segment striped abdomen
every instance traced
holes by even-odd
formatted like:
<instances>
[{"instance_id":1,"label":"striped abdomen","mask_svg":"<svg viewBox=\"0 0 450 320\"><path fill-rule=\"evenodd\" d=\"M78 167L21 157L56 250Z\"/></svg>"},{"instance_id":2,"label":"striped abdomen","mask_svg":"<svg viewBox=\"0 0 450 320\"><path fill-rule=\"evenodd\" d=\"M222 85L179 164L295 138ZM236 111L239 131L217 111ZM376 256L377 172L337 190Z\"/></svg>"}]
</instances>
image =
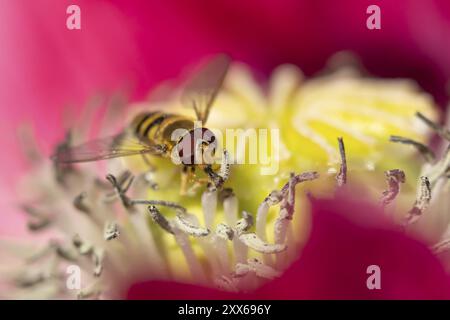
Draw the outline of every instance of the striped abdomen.
<instances>
[{"instance_id":1,"label":"striped abdomen","mask_svg":"<svg viewBox=\"0 0 450 320\"><path fill-rule=\"evenodd\" d=\"M167 145L169 152L177 142L171 140L172 132L177 129L183 129L192 130L194 127L194 122L188 117L156 111L154 112L148 112L137 115L133 120L131 126L131 130L133 130L133 134L140 140L145 143L154 144L162 144Z\"/></svg>"}]
</instances>

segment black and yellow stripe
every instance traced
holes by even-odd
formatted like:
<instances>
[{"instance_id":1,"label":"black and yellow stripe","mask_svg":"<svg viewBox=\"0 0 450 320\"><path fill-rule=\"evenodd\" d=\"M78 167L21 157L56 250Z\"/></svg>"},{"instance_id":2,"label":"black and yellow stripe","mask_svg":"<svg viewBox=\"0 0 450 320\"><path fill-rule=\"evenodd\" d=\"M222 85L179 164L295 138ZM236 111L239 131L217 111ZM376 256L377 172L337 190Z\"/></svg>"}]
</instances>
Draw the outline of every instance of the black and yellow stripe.
<instances>
[{"instance_id":1,"label":"black and yellow stripe","mask_svg":"<svg viewBox=\"0 0 450 320\"><path fill-rule=\"evenodd\" d=\"M194 128L194 121L184 116L170 114L158 111L153 112L148 112L137 115L134 119L131 125L133 132L137 138L145 143L146 142L153 144L166 144L170 149L175 145L176 141L171 141L172 132L177 129L185 129L190 130Z\"/></svg>"}]
</instances>

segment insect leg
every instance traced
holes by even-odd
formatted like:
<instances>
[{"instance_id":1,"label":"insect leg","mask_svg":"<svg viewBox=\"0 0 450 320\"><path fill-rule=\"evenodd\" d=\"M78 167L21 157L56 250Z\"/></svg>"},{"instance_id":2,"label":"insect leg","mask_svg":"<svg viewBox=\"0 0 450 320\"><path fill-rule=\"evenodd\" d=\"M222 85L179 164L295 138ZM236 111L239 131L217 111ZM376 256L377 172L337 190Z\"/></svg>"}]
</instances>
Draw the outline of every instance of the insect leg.
<instances>
[{"instance_id":1,"label":"insect leg","mask_svg":"<svg viewBox=\"0 0 450 320\"><path fill-rule=\"evenodd\" d=\"M198 189L199 188L203 185L207 185L208 190L215 190L216 188L211 182L209 178L200 178L202 179L197 179L188 191L188 194L195 194Z\"/></svg>"},{"instance_id":2,"label":"insect leg","mask_svg":"<svg viewBox=\"0 0 450 320\"><path fill-rule=\"evenodd\" d=\"M217 173L213 170L211 165L208 165L204 167L204 171L208 176L217 189L220 189L228 178L229 177L230 169L230 164L229 160L228 153L225 149L223 152L223 154L221 166L219 170L219 173Z\"/></svg>"},{"instance_id":3,"label":"insect leg","mask_svg":"<svg viewBox=\"0 0 450 320\"><path fill-rule=\"evenodd\" d=\"M212 169L211 165L208 165L204 167L204 171L208 176L211 181L218 189L223 185L224 181L224 179Z\"/></svg>"},{"instance_id":4,"label":"insect leg","mask_svg":"<svg viewBox=\"0 0 450 320\"><path fill-rule=\"evenodd\" d=\"M185 196L187 193L188 182L190 177L191 172L189 171L189 167L187 166L183 166L181 173L180 193L180 195Z\"/></svg>"}]
</instances>

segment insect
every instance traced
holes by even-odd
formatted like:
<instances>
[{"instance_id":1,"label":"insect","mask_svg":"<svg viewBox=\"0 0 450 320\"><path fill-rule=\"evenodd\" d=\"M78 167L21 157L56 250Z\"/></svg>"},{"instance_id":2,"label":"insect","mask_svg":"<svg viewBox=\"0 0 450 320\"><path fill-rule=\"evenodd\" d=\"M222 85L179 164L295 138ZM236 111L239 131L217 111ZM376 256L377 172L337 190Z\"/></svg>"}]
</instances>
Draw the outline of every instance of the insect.
<instances>
[{"instance_id":1,"label":"insect","mask_svg":"<svg viewBox=\"0 0 450 320\"><path fill-rule=\"evenodd\" d=\"M159 111L151 111L138 114L122 132L116 135L89 141L83 144L57 151L52 158L58 163L71 163L93 161L135 155L142 155L148 164L148 155L176 159L183 167L181 192L185 194L186 184L195 171L195 167L199 167L208 175L210 182L214 183L216 187L220 187L223 182L223 177L212 169L212 164L198 159L199 149L203 151L208 150L210 156L214 155L217 144L216 137L212 131L203 126L207 121L211 109L229 68L230 60L228 56L222 54L214 57L195 74L189 80L183 90L181 101L184 107L192 108L195 112L196 118ZM175 130L183 133L174 139ZM196 125L196 121L200 121L201 126Z\"/></svg>"}]
</instances>

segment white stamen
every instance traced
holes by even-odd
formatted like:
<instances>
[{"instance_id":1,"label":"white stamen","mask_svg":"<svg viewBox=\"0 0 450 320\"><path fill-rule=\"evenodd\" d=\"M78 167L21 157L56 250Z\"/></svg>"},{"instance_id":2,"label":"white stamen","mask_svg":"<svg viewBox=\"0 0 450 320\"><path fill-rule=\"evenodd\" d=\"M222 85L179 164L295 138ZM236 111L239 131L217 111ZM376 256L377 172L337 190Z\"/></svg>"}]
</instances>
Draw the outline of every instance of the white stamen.
<instances>
[{"instance_id":1,"label":"white stamen","mask_svg":"<svg viewBox=\"0 0 450 320\"><path fill-rule=\"evenodd\" d=\"M267 279L271 280L281 275L281 273L275 269L269 266L264 264L257 259L249 259L248 262L249 267L255 272L257 276Z\"/></svg>"},{"instance_id":2,"label":"white stamen","mask_svg":"<svg viewBox=\"0 0 450 320\"><path fill-rule=\"evenodd\" d=\"M253 270L251 268L249 265L241 263L237 263L235 267L234 276L239 277L245 276L246 275Z\"/></svg>"},{"instance_id":3,"label":"white stamen","mask_svg":"<svg viewBox=\"0 0 450 320\"><path fill-rule=\"evenodd\" d=\"M51 248L56 252L57 256L67 261L71 261L72 262L77 260L77 255L73 247L70 247L64 246L59 243L55 241L50 241L50 248Z\"/></svg>"},{"instance_id":4,"label":"white stamen","mask_svg":"<svg viewBox=\"0 0 450 320\"><path fill-rule=\"evenodd\" d=\"M211 239L214 247L214 252L220 266L221 274L227 274L229 271L230 265L228 249L228 241L233 240L234 232L232 228L221 222L216 228L215 233Z\"/></svg>"},{"instance_id":5,"label":"white stamen","mask_svg":"<svg viewBox=\"0 0 450 320\"><path fill-rule=\"evenodd\" d=\"M139 259L145 259L148 264L152 268L152 272L159 276L167 276L167 271L165 267L164 259L160 253L154 239L149 231L147 224L147 220L145 215L142 212L138 211L132 214L128 215L129 220L133 229L134 234L137 235L137 239L138 246L137 246L142 257ZM134 236L133 239L129 239L130 242L134 240Z\"/></svg>"},{"instance_id":6,"label":"white stamen","mask_svg":"<svg viewBox=\"0 0 450 320\"><path fill-rule=\"evenodd\" d=\"M87 193L85 192L83 192L76 196L73 202L74 205L78 210L87 214L90 214L91 211L85 202L85 201L87 197Z\"/></svg>"},{"instance_id":7,"label":"white stamen","mask_svg":"<svg viewBox=\"0 0 450 320\"><path fill-rule=\"evenodd\" d=\"M274 235L275 243L280 244L284 243L285 242L286 234L288 226L290 223L290 214L289 214L287 209L283 207L280 211L279 216L276 220L276 221L274 225Z\"/></svg>"},{"instance_id":8,"label":"white stamen","mask_svg":"<svg viewBox=\"0 0 450 320\"><path fill-rule=\"evenodd\" d=\"M217 225L216 232L217 236L225 240L232 240L234 235L233 229L227 225L223 223L221 223Z\"/></svg>"},{"instance_id":9,"label":"white stamen","mask_svg":"<svg viewBox=\"0 0 450 320\"><path fill-rule=\"evenodd\" d=\"M267 201L263 201L258 208L257 212L256 221L256 233L261 239L265 241L266 239L266 227L267 217L269 209L269 205Z\"/></svg>"},{"instance_id":10,"label":"white stamen","mask_svg":"<svg viewBox=\"0 0 450 320\"><path fill-rule=\"evenodd\" d=\"M278 253L283 251L288 247L284 244L269 244L260 239L255 233L249 233L247 234L241 234L239 235L239 239L246 245L256 251L261 253L268 254Z\"/></svg>"},{"instance_id":11,"label":"white stamen","mask_svg":"<svg viewBox=\"0 0 450 320\"><path fill-rule=\"evenodd\" d=\"M223 207L224 211L225 221L227 225L232 226L236 225L237 221L238 211L238 202L236 196L231 192L224 198L223 203ZM248 249L237 237L233 237L233 247L235 254L235 258L236 262L246 263L245 262L247 258Z\"/></svg>"},{"instance_id":12,"label":"white stamen","mask_svg":"<svg viewBox=\"0 0 450 320\"><path fill-rule=\"evenodd\" d=\"M253 223L253 218L248 212L244 211L242 212L243 218L239 220L238 221L236 224L236 230L237 234L240 234L248 230L252 227Z\"/></svg>"},{"instance_id":13,"label":"white stamen","mask_svg":"<svg viewBox=\"0 0 450 320\"><path fill-rule=\"evenodd\" d=\"M408 213L405 222L406 226L407 225L411 224L417 221L428 207L430 203L431 199L431 185L429 179L425 176L420 176L420 184L418 190L417 198L413 207Z\"/></svg>"},{"instance_id":14,"label":"white stamen","mask_svg":"<svg viewBox=\"0 0 450 320\"><path fill-rule=\"evenodd\" d=\"M73 237L73 244L78 250L81 255L85 255L89 257L92 261L94 265L94 269L93 272L94 276L99 277L103 269L104 249L96 248L91 244L81 239L81 238L78 234Z\"/></svg>"},{"instance_id":15,"label":"white stamen","mask_svg":"<svg viewBox=\"0 0 450 320\"><path fill-rule=\"evenodd\" d=\"M172 234L173 234L173 230L171 228L170 222L163 216L155 206L150 206L149 205L148 210L153 221L159 225L162 229Z\"/></svg>"},{"instance_id":16,"label":"white stamen","mask_svg":"<svg viewBox=\"0 0 450 320\"><path fill-rule=\"evenodd\" d=\"M38 209L28 206L22 206L22 208L28 215L30 219L27 223L27 226L30 231L39 231L44 229L49 226L52 222L52 218L47 214L45 214L40 210L36 210Z\"/></svg>"},{"instance_id":17,"label":"white stamen","mask_svg":"<svg viewBox=\"0 0 450 320\"><path fill-rule=\"evenodd\" d=\"M91 253L93 249L93 246L90 244L82 240L80 236L77 233L73 238L73 243L74 245L78 250L81 255L87 255Z\"/></svg>"},{"instance_id":18,"label":"white stamen","mask_svg":"<svg viewBox=\"0 0 450 320\"><path fill-rule=\"evenodd\" d=\"M212 191L206 190L202 195L201 202L202 200L202 206L204 217L205 222L205 226L208 228L212 228L216 212L217 204L217 191Z\"/></svg>"},{"instance_id":19,"label":"white stamen","mask_svg":"<svg viewBox=\"0 0 450 320\"><path fill-rule=\"evenodd\" d=\"M238 203L237 199L235 195L231 193L231 194L227 195L223 201L223 205L225 218L225 221L227 225L233 226L235 225L237 221L238 209Z\"/></svg>"},{"instance_id":20,"label":"white stamen","mask_svg":"<svg viewBox=\"0 0 450 320\"><path fill-rule=\"evenodd\" d=\"M230 262L228 250L228 239L218 235L217 231L216 229L216 234L212 236L211 243L212 241L213 247L214 255L216 258L219 266L220 272L220 274L229 274Z\"/></svg>"},{"instance_id":21,"label":"white stamen","mask_svg":"<svg viewBox=\"0 0 450 320\"><path fill-rule=\"evenodd\" d=\"M188 220L186 214L177 214L175 218L175 222L180 230L184 232L189 235L197 237L203 237L209 235L210 231L208 229L198 226L195 225Z\"/></svg>"},{"instance_id":22,"label":"white stamen","mask_svg":"<svg viewBox=\"0 0 450 320\"><path fill-rule=\"evenodd\" d=\"M280 204L280 211L279 216L275 222L274 233L275 243L280 244L284 243L286 238L286 233L291 220L292 220L295 209L295 189L297 184L304 182L313 180L318 178L319 176L317 172L305 172L298 175L291 173L289 181L282 189L281 192L283 195L283 199Z\"/></svg>"},{"instance_id":23,"label":"white stamen","mask_svg":"<svg viewBox=\"0 0 450 320\"><path fill-rule=\"evenodd\" d=\"M233 278L230 278L225 276L221 276L221 277L215 279L215 285L220 289L227 291L234 292L238 292L239 290Z\"/></svg>"},{"instance_id":24,"label":"white stamen","mask_svg":"<svg viewBox=\"0 0 450 320\"><path fill-rule=\"evenodd\" d=\"M104 250L100 249L97 249L93 251L92 257L94 264L95 268L94 269L94 275L95 277L99 277L101 274L103 270L103 262L105 254Z\"/></svg>"},{"instance_id":25,"label":"white stamen","mask_svg":"<svg viewBox=\"0 0 450 320\"><path fill-rule=\"evenodd\" d=\"M102 290L100 281L96 281L87 287L80 290L77 296L79 300L90 298L88 299L99 299L101 296L103 290Z\"/></svg>"},{"instance_id":26,"label":"white stamen","mask_svg":"<svg viewBox=\"0 0 450 320\"><path fill-rule=\"evenodd\" d=\"M104 239L108 241L114 239L116 239L120 234L118 227L118 224L115 222L109 222L105 224L104 231Z\"/></svg>"},{"instance_id":27,"label":"white stamen","mask_svg":"<svg viewBox=\"0 0 450 320\"><path fill-rule=\"evenodd\" d=\"M229 155L227 150L224 150L223 152L223 156L221 166L219 172L219 176L222 177L223 181L227 181L229 177L230 169L229 159Z\"/></svg>"},{"instance_id":28,"label":"white stamen","mask_svg":"<svg viewBox=\"0 0 450 320\"><path fill-rule=\"evenodd\" d=\"M385 171L386 180L388 185L388 189L384 191L383 190L381 202L383 206L386 206L390 204L397 196L400 191L400 185L401 183L405 183L405 174L402 170L396 169L391 169L393 170L389 170Z\"/></svg>"},{"instance_id":29,"label":"white stamen","mask_svg":"<svg viewBox=\"0 0 450 320\"><path fill-rule=\"evenodd\" d=\"M433 246L432 247L431 249L436 255L439 254L446 252L450 250L450 239L445 239L438 243Z\"/></svg>"},{"instance_id":30,"label":"white stamen","mask_svg":"<svg viewBox=\"0 0 450 320\"><path fill-rule=\"evenodd\" d=\"M48 276L41 270L28 269L16 276L15 281L16 285L22 287L28 287L36 285L45 281L48 279Z\"/></svg>"},{"instance_id":31,"label":"white stamen","mask_svg":"<svg viewBox=\"0 0 450 320\"><path fill-rule=\"evenodd\" d=\"M180 247L182 251L194 279L196 279L202 283L206 283L206 278L203 271L201 266L193 250L188 237L186 233L178 228L177 223L172 223L172 229L174 232L175 239L177 243Z\"/></svg>"},{"instance_id":32,"label":"white stamen","mask_svg":"<svg viewBox=\"0 0 450 320\"><path fill-rule=\"evenodd\" d=\"M274 190L263 201L258 208L256 219L256 234L265 242L267 238L266 232L267 226L267 217L270 207L275 205L279 203L283 198L282 194L279 190ZM263 259L266 264L271 265L273 264L271 255L264 255Z\"/></svg>"}]
</instances>

